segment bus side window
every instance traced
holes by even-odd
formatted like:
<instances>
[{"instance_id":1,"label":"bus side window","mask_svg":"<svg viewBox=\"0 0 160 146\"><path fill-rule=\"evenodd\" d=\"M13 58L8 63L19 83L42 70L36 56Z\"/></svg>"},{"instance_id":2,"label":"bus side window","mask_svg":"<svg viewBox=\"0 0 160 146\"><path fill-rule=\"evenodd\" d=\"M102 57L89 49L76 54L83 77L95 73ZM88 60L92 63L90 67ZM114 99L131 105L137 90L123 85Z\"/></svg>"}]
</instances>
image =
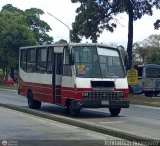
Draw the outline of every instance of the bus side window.
<instances>
[{"instance_id":1,"label":"bus side window","mask_svg":"<svg viewBox=\"0 0 160 146\"><path fill-rule=\"evenodd\" d=\"M26 71L26 50L21 50L21 54L20 63L20 68L24 71Z\"/></svg>"},{"instance_id":2,"label":"bus side window","mask_svg":"<svg viewBox=\"0 0 160 146\"><path fill-rule=\"evenodd\" d=\"M27 54L27 72L31 73L36 72L36 48L32 49L28 49Z\"/></svg>"},{"instance_id":3,"label":"bus side window","mask_svg":"<svg viewBox=\"0 0 160 146\"><path fill-rule=\"evenodd\" d=\"M63 76L72 76L71 64L70 66L69 61L69 53L67 49L67 47L64 52L65 54L64 53L64 58L63 71Z\"/></svg>"},{"instance_id":4,"label":"bus side window","mask_svg":"<svg viewBox=\"0 0 160 146\"><path fill-rule=\"evenodd\" d=\"M52 59L53 61L53 48L51 46L49 49L48 47L47 60L47 72L48 74L52 74L52 69L53 63Z\"/></svg>"},{"instance_id":5,"label":"bus side window","mask_svg":"<svg viewBox=\"0 0 160 146\"><path fill-rule=\"evenodd\" d=\"M47 48L40 48L38 49L37 50L37 72L40 73L45 73L46 71L46 67L47 53Z\"/></svg>"}]
</instances>

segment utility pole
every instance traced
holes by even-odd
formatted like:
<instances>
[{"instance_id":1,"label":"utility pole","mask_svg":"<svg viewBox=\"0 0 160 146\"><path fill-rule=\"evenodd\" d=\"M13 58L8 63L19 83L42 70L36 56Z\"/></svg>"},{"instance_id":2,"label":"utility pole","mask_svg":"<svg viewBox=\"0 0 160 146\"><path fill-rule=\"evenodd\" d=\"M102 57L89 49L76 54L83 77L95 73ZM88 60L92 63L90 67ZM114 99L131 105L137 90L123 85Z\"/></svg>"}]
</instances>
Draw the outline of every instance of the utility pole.
<instances>
[{"instance_id":1,"label":"utility pole","mask_svg":"<svg viewBox=\"0 0 160 146\"><path fill-rule=\"evenodd\" d=\"M66 26L69 31L69 43L71 43L71 31L68 25L67 25L59 19L53 15L51 13L47 12L48 14L61 23L65 26Z\"/></svg>"}]
</instances>

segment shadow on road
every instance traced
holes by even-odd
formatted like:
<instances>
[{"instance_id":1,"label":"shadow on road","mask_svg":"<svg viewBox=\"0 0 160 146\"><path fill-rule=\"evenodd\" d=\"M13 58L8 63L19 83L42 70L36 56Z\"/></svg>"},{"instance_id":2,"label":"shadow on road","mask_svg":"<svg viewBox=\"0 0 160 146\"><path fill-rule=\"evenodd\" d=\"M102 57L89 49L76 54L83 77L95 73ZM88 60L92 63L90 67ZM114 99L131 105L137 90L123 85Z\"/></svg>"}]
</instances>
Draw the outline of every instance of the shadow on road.
<instances>
[{"instance_id":1,"label":"shadow on road","mask_svg":"<svg viewBox=\"0 0 160 146\"><path fill-rule=\"evenodd\" d=\"M105 112L97 111L93 110L93 111L89 109L82 109L79 116L78 117L74 117L74 118L79 119L84 118L82 119L88 118L86 119L97 118L111 118L109 111L107 114L107 107L106 109L106 114ZM46 104L48 105L43 105L40 110L45 112L52 113L58 115L62 115L67 117L71 117L66 111L64 107L59 106L55 105L50 105ZM121 115L118 117L122 117Z\"/></svg>"}]
</instances>

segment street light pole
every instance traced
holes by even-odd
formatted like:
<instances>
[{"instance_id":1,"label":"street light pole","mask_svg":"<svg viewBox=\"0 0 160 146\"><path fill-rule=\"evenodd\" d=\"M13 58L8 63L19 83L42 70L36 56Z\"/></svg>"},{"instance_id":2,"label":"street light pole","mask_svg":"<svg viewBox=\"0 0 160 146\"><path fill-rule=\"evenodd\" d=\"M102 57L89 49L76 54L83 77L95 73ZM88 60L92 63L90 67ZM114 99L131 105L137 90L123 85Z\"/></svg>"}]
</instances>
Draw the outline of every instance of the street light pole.
<instances>
[{"instance_id":1,"label":"street light pole","mask_svg":"<svg viewBox=\"0 0 160 146\"><path fill-rule=\"evenodd\" d=\"M71 43L71 31L68 25L67 25L59 19L50 13L48 11L47 13L58 21L68 28L69 32L69 43Z\"/></svg>"}]
</instances>

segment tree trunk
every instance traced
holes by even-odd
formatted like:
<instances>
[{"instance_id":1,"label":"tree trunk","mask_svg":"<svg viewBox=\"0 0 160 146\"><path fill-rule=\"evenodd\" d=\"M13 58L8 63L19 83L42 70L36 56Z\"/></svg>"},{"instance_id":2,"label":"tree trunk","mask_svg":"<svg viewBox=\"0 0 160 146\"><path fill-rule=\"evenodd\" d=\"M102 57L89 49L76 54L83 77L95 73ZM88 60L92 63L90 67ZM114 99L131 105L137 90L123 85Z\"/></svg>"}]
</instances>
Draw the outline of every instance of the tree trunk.
<instances>
[{"instance_id":1,"label":"tree trunk","mask_svg":"<svg viewBox=\"0 0 160 146\"><path fill-rule=\"evenodd\" d=\"M128 40L127 49L128 57L127 70L131 69L132 65L132 51L133 37L133 8L132 4L130 0L127 0L128 10L129 19L128 22Z\"/></svg>"}]
</instances>

